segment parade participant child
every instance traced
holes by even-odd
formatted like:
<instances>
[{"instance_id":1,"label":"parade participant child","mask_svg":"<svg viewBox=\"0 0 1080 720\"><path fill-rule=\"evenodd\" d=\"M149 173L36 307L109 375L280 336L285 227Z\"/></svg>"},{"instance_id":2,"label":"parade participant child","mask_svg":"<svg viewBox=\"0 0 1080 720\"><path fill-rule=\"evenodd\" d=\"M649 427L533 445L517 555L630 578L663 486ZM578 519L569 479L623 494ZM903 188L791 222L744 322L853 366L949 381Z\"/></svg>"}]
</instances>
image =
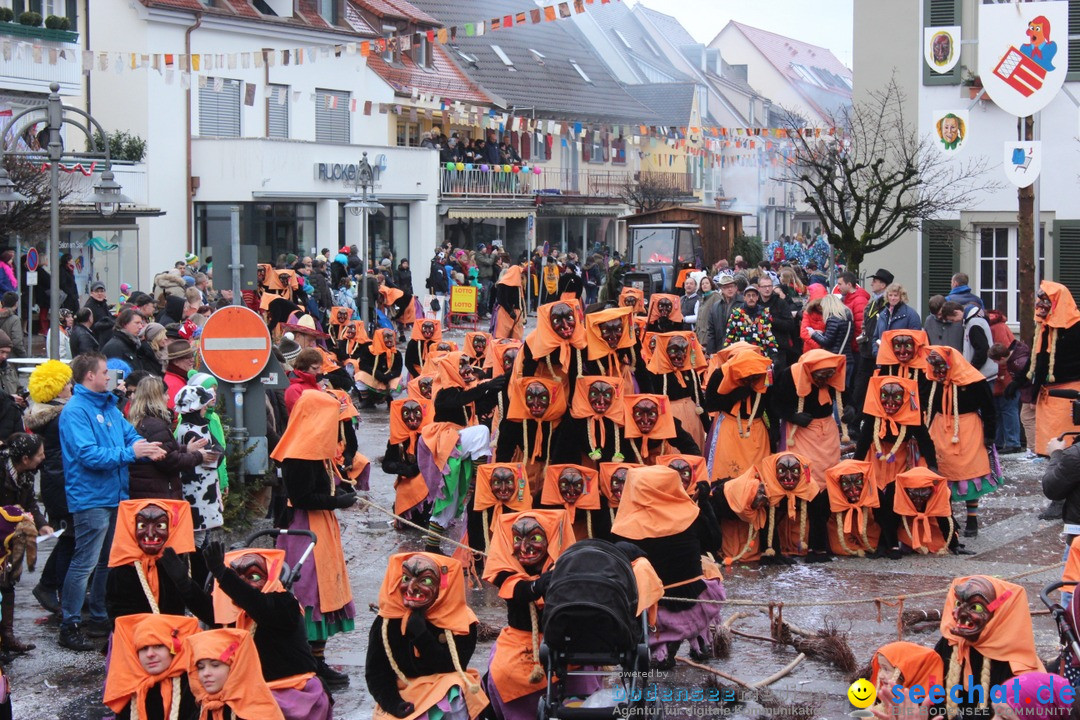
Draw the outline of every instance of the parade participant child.
<instances>
[{"instance_id":1,"label":"parade participant child","mask_svg":"<svg viewBox=\"0 0 1080 720\"><path fill-rule=\"evenodd\" d=\"M497 587L507 609L507 621L492 649L484 685L494 716L500 720L530 720L535 717L539 696L545 691L547 684L539 656L545 590L550 579L551 568L563 551L575 541L567 515L562 510L531 510L520 513L503 515L493 533L492 544L483 578ZM566 691L578 696L589 695L588 679L572 676L565 680L570 684Z\"/></svg>"},{"instance_id":2,"label":"parade participant child","mask_svg":"<svg viewBox=\"0 0 1080 720\"><path fill-rule=\"evenodd\" d=\"M841 417L844 413L842 395L845 389L846 357L819 348L807 352L786 371L782 371L771 396L774 404L774 415L782 419L779 434L781 448L796 451L809 460L814 481L824 491L826 470L841 461L841 443L849 442L845 424L841 423L843 438L834 417L834 404Z\"/></svg>"},{"instance_id":3,"label":"parade participant child","mask_svg":"<svg viewBox=\"0 0 1080 720\"><path fill-rule=\"evenodd\" d=\"M718 566L702 556L705 550L719 546L720 542L717 523L708 504L697 505L684 488L678 473L669 467L656 466L631 469L627 475L627 481L611 532L614 540L628 542L644 551L663 583L665 592L660 604L654 630L649 638L653 658L659 669L674 667L676 654L683 640L689 640L691 656L698 660L709 657L709 628L720 616L720 602L726 598ZM680 602L687 599L703 600L712 602Z\"/></svg>"},{"instance_id":4,"label":"parade participant child","mask_svg":"<svg viewBox=\"0 0 1080 720\"><path fill-rule=\"evenodd\" d=\"M770 504L764 483L756 466L752 466L739 477L721 481L720 492L712 494L722 535L721 553L726 567L738 562L755 562L761 559L763 546L762 536L767 524ZM773 554L768 562L778 562Z\"/></svg>"},{"instance_id":5,"label":"parade participant child","mask_svg":"<svg viewBox=\"0 0 1080 720\"><path fill-rule=\"evenodd\" d=\"M1044 668L1036 652L1027 594L1022 586L984 575L955 578L947 594L940 624L941 637L934 649L942 659L945 670L944 687L963 686L961 703L950 697L935 707L935 711L952 720L963 717L975 717L979 711L987 717L991 701L989 689L992 685L1000 685L1013 676L1028 672L1043 672ZM968 691L976 684L981 685L983 693L972 693L973 702L968 702Z\"/></svg>"},{"instance_id":6,"label":"parade participant child","mask_svg":"<svg viewBox=\"0 0 1080 720\"><path fill-rule=\"evenodd\" d=\"M978 533L978 498L996 489L1002 481L1001 469L993 443L996 435L996 411L990 386L982 374L966 361L959 351L947 346L928 346L926 350L925 387L929 385L928 396L924 403L925 422L935 446L938 472L950 481L953 501L965 501L967 509L964 537L976 537Z\"/></svg>"},{"instance_id":7,"label":"parade participant child","mask_svg":"<svg viewBox=\"0 0 1080 720\"><path fill-rule=\"evenodd\" d=\"M489 552L492 531L498 526L503 514L521 512L532 508L532 494L529 488L524 467L521 463L491 463L479 466L474 492L473 511L479 515L476 536L482 539L482 547L485 553ZM470 526L470 538L474 529Z\"/></svg>"},{"instance_id":8,"label":"parade participant child","mask_svg":"<svg viewBox=\"0 0 1080 720\"><path fill-rule=\"evenodd\" d=\"M944 671L941 658L933 649L912 643L900 641L886 644L876 651L871 661L871 674L869 680L876 687L878 702L873 708L888 717L900 717L899 713L895 712L895 705L892 701L892 688L897 685L907 689L917 685L927 689L934 685L941 685L944 681Z\"/></svg>"},{"instance_id":9,"label":"parade participant child","mask_svg":"<svg viewBox=\"0 0 1080 720\"><path fill-rule=\"evenodd\" d=\"M544 484L540 502L542 507L549 508L564 507L576 538L582 540L594 537L594 516L603 517L600 513L600 493L598 485L598 471L577 464L549 465L546 470ZM602 534L606 534L607 527L605 522Z\"/></svg>"},{"instance_id":10,"label":"parade participant child","mask_svg":"<svg viewBox=\"0 0 1080 720\"><path fill-rule=\"evenodd\" d=\"M1035 405L1036 413L1036 433L1035 451L1041 455L1048 455L1047 442L1074 428L1071 423L1070 400L1050 397L1048 391L1052 386L1061 389L1080 389L1080 312L1069 289L1062 284L1042 279L1035 300L1035 333L1031 348L1031 359L1027 376L1038 392Z\"/></svg>"},{"instance_id":11,"label":"parade participant child","mask_svg":"<svg viewBox=\"0 0 1080 720\"><path fill-rule=\"evenodd\" d=\"M584 351L587 342L584 324L579 322L580 304L575 300L560 300L539 307L537 311L537 326L525 339L521 357L521 377L531 377L540 375L567 383L568 387L573 388L576 377L583 374Z\"/></svg>"},{"instance_id":12,"label":"parade participant child","mask_svg":"<svg viewBox=\"0 0 1080 720\"><path fill-rule=\"evenodd\" d=\"M491 457L490 432L484 425L476 424L480 416L490 413L506 383L505 376L474 385L473 367L464 353L454 351L433 360L437 374L435 385L433 422L423 427L417 455L418 464L425 479L433 505L429 527L432 533L426 540L429 552L436 552L439 546L439 538L453 522L464 515L470 486L474 477L474 468L478 461Z\"/></svg>"},{"instance_id":13,"label":"parade participant child","mask_svg":"<svg viewBox=\"0 0 1080 720\"><path fill-rule=\"evenodd\" d=\"M625 423L625 438L630 449L628 457L641 464L654 464L656 456L677 452L689 455L700 455L701 451L689 433L683 430L679 421L670 413L668 405L669 401L665 396L647 394L625 396L624 402L628 419Z\"/></svg>"},{"instance_id":14,"label":"parade participant child","mask_svg":"<svg viewBox=\"0 0 1080 720\"><path fill-rule=\"evenodd\" d=\"M569 417L562 420L554 450L555 461L563 463L578 463L595 468L599 462L610 461L621 462L630 451L623 441L625 420L624 385L619 377L593 376L578 377Z\"/></svg>"},{"instance_id":15,"label":"parade participant child","mask_svg":"<svg viewBox=\"0 0 1080 720\"><path fill-rule=\"evenodd\" d=\"M681 300L677 295L655 293L650 296L649 300L646 331L656 333L665 333L684 330L683 318L681 310Z\"/></svg>"},{"instance_id":16,"label":"parade participant child","mask_svg":"<svg viewBox=\"0 0 1080 720\"><path fill-rule=\"evenodd\" d=\"M625 393L634 393L633 373L637 364L636 339L635 327L632 318L633 308L619 307L588 313L585 317L587 344L587 359L584 371L591 375L618 377L625 383L624 388Z\"/></svg>"},{"instance_id":17,"label":"parade participant child","mask_svg":"<svg viewBox=\"0 0 1080 720\"><path fill-rule=\"evenodd\" d=\"M773 361L758 352L743 351L731 354L718 370L711 375L705 393L704 408L717 414L710 440L711 444L706 455L710 462L711 478L715 481L739 476L771 452L775 442L769 432L779 424L771 416L770 402L766 401ZM768 413L770 421L768 429L764 419Z\"/></svg>"},{"instance_id":18,"label":"parade participant child","mask_svg":"<svg viewBox=\"0 0 1080 720\"><path fill-rule=\"evenodd\" d=\"M919 330L899 329L901 330L887 330L882 335L876 361L878 368L878 374L899 376L918 380L919 371L925 369L925 349L929 344L925 331Z\"/></svg>"},{"instance_id":19,"label":"parade participant child","mask_svg":"<svg viewBox=\"0 0 1080 720\"><path fill-rule=\"evenodd\" d=\"M419 377L429 351L437 345L442 339L442 330L441 323L435 318L422 318L414 321L410 338L406 346L404 361L407 369L413 378Z\"/></svg>"},{"instance_id":20,"label":"parade participant child","mask_svg":"<svg viewBox=\"0 0 1080 720\"><path fill-rule=\"evenodd\" d=\"M333 688L348 685L348 676L329 667L323 660L326 642L332 635L353 630L355 611L341 540L340 528L334 510L352 507L358 497L346 483L346 492L341 492L334 462L338 449L340 402L327 393L304 392L294 407L288 425L271 457L279 463L290 506L277 520L277 527L312 531L317 538L312 562L308 562L292 591L304 609L308 640L318 666L318 674ZM308 540L303 536L278 536L278 547L286 550L286 561L294 566L307 548Z\"/></svg>"},{"instance_id":21,"label":"parade participant child","mask_svg":"<svg viewBox=\"0 0 1080 720\"><path fill-rule=\"evenodd\" d=\"M203 439L209 443L200 450L205 460L201 465L181 472L184 497L191 507L191 517L195 533L195 544L201 545L207 533L221 527L224 523L224 500L216 467L223 460L225 448L216 442L211 432L208 414L216 402L216 392L200 386L187 385L179 389L175 397L175 405L179 420L175 432L176 439L182 446ZM201 581L203 576L197 574L197 580Z\"/></svg>"},{"instance_id":22,"label":"parade participant child","mask_svg":"<svg viewBox=\"0 0 1080 720\"><path fill-rule=\"evenodd\" d=\"M679 421L685 431L689 433L699 448L705 447L707 417L702 406L702 393L699 374L706 366L705 356L694 333L690 331L655 334L656 346L646 365L647 369L654 377L653 388L657 393L668 397L670 410Z\"/></svg>"},{"instance_id":23,"label":"parade participant child","mask_svg":"<svg viewBox=\"0 0 1080 720\"><path fill-rule=\"evenodd\" d=\"M106 606L110 618L146 613L182 615L188 607L200 618L213 618L208 599L203 598L189 576L188 557L195 549L190 505L184 501L159 499L121 500L117 512L116 528L109 554L109 571L106 588Z\"/></svg>"},{"instance_id":24,"label":"parade participant child","mask_svg":"<svg viewBox=\"0 0 1080 720\"><path fill-rule=\"evenodd\" d=\"M421 430L425 423L430 421L430 410L412 397L391 402L389 438L382 462L382 471L395 476L395 498L394 513L421 526L430 520L430 503L428 499L428 488L420 471L416 455Z\"/></svg>"},{"instance_id":25,"label":"parade participant child","mask_svg":"<svg viewBox=\"0 0 1080 720\"><path fill-rule=\"evenodd\" d=\"M399 392L404 365L404 361L396 346L397 340L393 330L383 328L375 331L371 343L360 348L357 361L356 379L359 383L358 389L365 402L365 406L369 407L385 401L388 405L394 395Z\"/></svg>"},{"instance_id":26,"label":"parade participant child","mask_svg":"<svg viewBox=\"0 0 1080 720\"><path fill-rule=\"evenodd\" d=\"M948 484L943 477L926 468L912 468L896 476L895 485L894 510L900 519L898 536L901 543L921 554L946 554L948 550L957 546L957 532L952 516Z\"/></svg>"},{"instance_id":27,"label":"parade participant child","mask_svg":"<svg viewBox=\"0 0 1080 720\"><path fill-rule=\"evenodd\" d=\"M466 603L464 576L460 563L450 558L430 553L399 553L390 557L379 595L377 616L369 634L365 671L368 690L377 704L375 715L376 720L393 717L409 720L434 716L467 719L476 718L489 703L481 688L479 673L466 668L475 648L478 620Z\"/></svg>"},{"instance_id":28,"label":"parade participant child","mask_svg":"<svg viewBox=\"0 0 1080 720\"><path fill-rule=\"evenodd\" d=\"M862 557L875 551L878 546L880 529L871 512L879 506L879 494L871 476L871 466L869 462L851 459L841 461L826 471L826 486L831 512L827 527L831 551L836 555Z\"/></svg>"},{"instance_id":29,"label":"parade participant child","mask_svg":"<svg viewBox=\"0 0 1080 720\"><path fill-rule=\"evenodd\" d=\"M467 332L465 336L463 347L463 352L471 358L470 362L474 367L477 374L482 377L485 375L484 369L487 353L487 349L492 339L490 334L482 332Z\"/></svg>"},{"instance_id":30,"label":"parade participant child","mask_svg":"<svg viewBox=\"0 0 1080 720\"><path fill-rule=\"evenodd\" d=\"M200 631L197 618L166 614L133 614L116 619L113 635L103 701L116 715L116 720L165 720L193 718L198 714L195 699L191 691L187 674L190 651L184 640Z\"/></svg>"},{"instance_id":31,"label":"parade participant child","mask_svg":"<svg viewBox=\"0 0 1080 720\"><path fill-rule=\"evenodd\" d=\"M787 452L781 452L763 459L757 466L767 494L769 504L764 555L768 557L775 555L787 558L805 556L807 562L828 562L831 558L828 551L827 526L829 507L827 496L812 479L809 464L802 456Z\"/></svg>"},{"instance_id":32,"label":"parade participant child","mask_svg":"<svg viewBox=\"0 0 1080 720\"><path fill-rule=\"evenodd\" d=\"M188 670L189 683L199 708L198 720L285 720L262 675L262 669L251 634L245 630L233 629L216 629L194 634L184 640L190 654Z\"/></svg>"},{"instance_id":33,"label":"parade participant child","mask_svg":"<svg viewBox=\"0 0 1080 720\"><path fill-rule=\"evenodd\" d=\"M537 495L542 487L544 469L551 461L556 451L553 447L556 431L566 413L567 393L564 385L559 381L544 377L518 377L510 380L507 388L509 403L506 417L499 428L496 458L498 462L520 462L524 464L532 495Z\"/></svg>"},{"instance_id":34,"label":"parade participant child","mask_svg":"<svg viewBox=\"0 0 1080 720\"><path fill-rule=\"evenodd\" d=\"M510 265L495 284L495 310L492 320L492 333L494 338L521 340L525 323L525 301L522 283L522 269L520 265Z\"/></svg>"},{"instance_id":35,"label":"parade participant child","mask_svg":"<svg viewBox=\"0 0 1080 720\"><path fill-rule=\"evenodd\" d=\"M870 475L879 494L879 506L874 512L874 517L881 529L878 553L896 559L900 556L897 535L899 520L893 508L894 482L898 474L915 467L936 466L935 447L922 423L917 383L913 380L894 376L873 376L869 381L863 408L863 423L855 452L855 459L865 459L871 466Z\"/></svg>"},{"instance_id":36,"label":"parade participant child","mask_svg":"<svg viewBox=\"0 0 1080 720\"><path fill-rule=\"evenodd\" d=\"M296 597L282 585L282 576L285 571L285 551L278 549L244 548L226 553L223 543L213 541L203 553L209 570L215 581L213 592L214 620L218 626L227 625L251 633L260 661L263 676L286 720L331 720L331 699L316 674L318 664L307 641L304 613Z\"/></svg>"},{"instance_id":37,"label":"parade participant child","mask_svg":"<svg viewBox=\"0 0 1080 720\"><path fill-rule=\"evenodd\" d=\"M646 311L644 296L644 292L641 288L627 287L623 287L620 292L618 303L620 307L632 307L635 314L645 315Z\"/></svg>"}]
</instances>

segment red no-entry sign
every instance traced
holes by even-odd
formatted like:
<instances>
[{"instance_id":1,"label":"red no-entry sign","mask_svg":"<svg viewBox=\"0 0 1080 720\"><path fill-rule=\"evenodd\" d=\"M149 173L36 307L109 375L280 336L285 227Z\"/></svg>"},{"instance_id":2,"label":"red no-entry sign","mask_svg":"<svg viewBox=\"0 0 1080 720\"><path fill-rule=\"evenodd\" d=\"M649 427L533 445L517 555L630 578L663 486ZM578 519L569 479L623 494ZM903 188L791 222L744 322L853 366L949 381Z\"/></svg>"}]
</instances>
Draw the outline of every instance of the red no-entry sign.
<instances>
[{"instance_id":1,"label":"red no-entry sign","mask_svg":"<svg viewBox=\"0 0 1080 720\"><path fill-rule=\"evenodd\" d=\"M201 337L202 358L210 372L220 380L235 383L247 382L258 376L266 366L271 352L271 337L266 324L258 314L243 306L233 305L216 311L209 317L204 325Z\"/></svg>"}]
</instances>

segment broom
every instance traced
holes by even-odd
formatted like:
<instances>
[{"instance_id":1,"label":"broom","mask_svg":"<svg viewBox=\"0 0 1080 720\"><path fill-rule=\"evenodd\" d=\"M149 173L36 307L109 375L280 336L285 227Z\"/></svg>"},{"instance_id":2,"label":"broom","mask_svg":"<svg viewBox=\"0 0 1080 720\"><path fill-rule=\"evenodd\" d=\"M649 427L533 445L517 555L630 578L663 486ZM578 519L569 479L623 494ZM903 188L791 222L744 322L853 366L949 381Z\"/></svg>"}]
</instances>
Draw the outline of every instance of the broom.
<instances>
[{"instance_id":1,"label":"broom","mask_svg":"<svg viewBox=\"0 0 1080 720\"><path fill-rule=\"evenodd\" d=\"M749 617L752 613L744 612L737 612L728 617L721 623L714 624L711 628L713 658L729 658L733 639L732 629L736 621L744 618Z\"/></svg>"},{"instance_id":2,"label":"broom","mask_svg":"<svg viewBox=\"0 0 1080 720\"><path fill-rule=\"evenodd\" d=\"M810 632L783 620L782 613L771 620L771 636L780 644L790 645L799 652L813 658L832 665L845 674L852 673L858 666L847 639L847 633L840 631L831 620L826 619L822 629L815 632Z\"/></svg>"}]
</instances>

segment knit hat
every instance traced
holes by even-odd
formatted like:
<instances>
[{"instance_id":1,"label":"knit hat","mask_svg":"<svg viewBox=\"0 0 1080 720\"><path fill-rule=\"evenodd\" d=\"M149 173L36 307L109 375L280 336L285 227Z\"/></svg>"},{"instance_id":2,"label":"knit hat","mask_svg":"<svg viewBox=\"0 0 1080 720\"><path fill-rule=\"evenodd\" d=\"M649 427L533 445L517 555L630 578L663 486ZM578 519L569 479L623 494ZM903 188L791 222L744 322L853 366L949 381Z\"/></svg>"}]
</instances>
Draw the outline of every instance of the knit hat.
<instances>
[{"instance_id":1,"label":"knit hat","mask_svg":"<svg viewBox=\"0 0 1080 720\"><path fill-rule=\"evenodd\" d=\"M152 342L161 334L166 332L165 326L156 322L151 322L145 326L142 336L146 342Z\"/></svg>"},{"instance_id":2,"label":"knit hat","mask_svg":"<svg viewBox=\"0 0 1080 720\"><path fill-rule=\"evenodd\" d=\"M47 403L55 399L60 392L72 380L72 370L67 364L57 360L49 360L36 367L30 375L28 382L28 387L31 399L36 403Z\"/></svg>"},{"instance_id":3,"label":"knit hat","mask_svg":"<svg viewBox=\"0 0 1080 720\"><path fill-rule=\"evenodd\" d=\"M183 277L183 279L186 286L191 287L195 286L195 277L188 275Z\"/></svg>"},{"instance_id":4,"label":"knit hat","mask_svg":"<svg viewBox=\"0 0 1080 720\"><path fill-rule=\"evenodd\" d=\"M175 406L178 413L183 414L197 411L216 402L216 394L214 390L192 385L187 385L180 388L175 397Z\"/></svg>"},{"instance_id":5,"label":"knit hat","mask_svg":"<svg viewBox=\"0 0 1080 720\"><path fill-rule=\"evenodd\" d=\"M218 379L210 374L193 369L189 371L187 385L202 387L208 389L218 388Z\"/></svg>"},{"instance_id":6,"label":"knit hat","mask_svg":"<svg viewBox=\"0 0 1080 720\"><path fill-rule=\"evenodd\" d=\"M120 292L126 296L130 294L131 289L129 284L125 283L120 283Z\"/></svg>"},{"instance_id":7,"label":"knit hat","mask_svg":"<svg viewBox=\"0 0 1080 720\"><path fill-rule=\"evenodd\" d=\"M296 254L290 253L286 255L286 262L287 266L291 266L296 263L298 258Z\"/></svg>"},{"instance_id":8,"label":"knit hat","mask_svg":"<svg viewBox=\"0 0 1080 720\"><path fill-rule=\"evenodd\" d=\"M300 346L290 337L283 337L279 344L278 348L281 352L287 362L291 364L293 361L301 351Z\"/></svg>"},{"instance_id":9,"label":"knit hat","mask_svg":"<svg viewBox=\"0 0 1080 720\"><path fill-rule=\"evenodd\" d=\"M380 262L380 266L385 267L389 267L393 264L390 258L385 258Z\"/></svg>"},{"instance_id":10,"label":"knit hat","mask_svg":"<svg viewBox=\"0 0 1080 720\"><path fill-rule=\"evenodd\" d=\"M0 331L0 349L8 348L9 349L13 348L13 344L8 334L4 331Z\"/></svg>"},{"instance_id":11,"label":"knit hat","mask_svg":"<svg viewBox=\"0 0 1080 720\"><path fill-rule=\"evenodd\" d=\"M186 265L194 265L198 263L199 259L197 255L191 252L185 254L184 260Z\"/></svg>"}]
</instances>

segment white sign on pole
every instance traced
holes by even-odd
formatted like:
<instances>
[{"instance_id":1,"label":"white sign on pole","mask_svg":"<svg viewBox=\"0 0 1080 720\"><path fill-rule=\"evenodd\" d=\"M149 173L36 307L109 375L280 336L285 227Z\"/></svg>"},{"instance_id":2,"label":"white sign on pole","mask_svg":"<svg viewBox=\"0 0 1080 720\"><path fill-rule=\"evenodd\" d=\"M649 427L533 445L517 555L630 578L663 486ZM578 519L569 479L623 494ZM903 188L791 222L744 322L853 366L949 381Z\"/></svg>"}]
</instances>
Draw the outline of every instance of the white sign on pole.
<instances>
[{"instance_id":1,"label":"white sign on pole","mask_svg":"<svg viewBox=\"0 0 1080 720\"><path fill-rule=\"evenodd\" d=\"M1020 117L1032 115L1044 108L1060 91L1068 71L1069 22L1067 0L1000 4L979 4L978 73L989 98L1004 111Z\"/></svg>"},{"instance_id":2,"label":"white sign on pole","mask_svg":"<svg viewBox=\"0 0 1080 720\"><path fill-rule=\"evenodd\" d=\"M1010 182L1020 188L1028 187L1037 179L1041 171L1042 157L1041 141L1005 141L1004 146L1003 165L1007 177Z\"/></svg>"},{"instance_id":3,"label":"white sign on pole","mask_svg":"<svg viewBox=\"0 0 1080 720\"><path fill-rule=\"evenodd\" d=\"M26 271L25 276L26 284L29 286L33 286L37 285L38 281L38 271Z\"/></svg>"},{"instance_id":4,"label":"white sign on pole","mask_svg":"<svg viewBox=\"0 0 1080 720\"><path fill-rule=\"evenodd\" d=\"M969 115L967 109L955 109L935 111L933 115L934 120L933 137L934 142L942 153L949 156L955 156L960 154L968 143L969 125Z\"/></svg>"}]
</instances>

